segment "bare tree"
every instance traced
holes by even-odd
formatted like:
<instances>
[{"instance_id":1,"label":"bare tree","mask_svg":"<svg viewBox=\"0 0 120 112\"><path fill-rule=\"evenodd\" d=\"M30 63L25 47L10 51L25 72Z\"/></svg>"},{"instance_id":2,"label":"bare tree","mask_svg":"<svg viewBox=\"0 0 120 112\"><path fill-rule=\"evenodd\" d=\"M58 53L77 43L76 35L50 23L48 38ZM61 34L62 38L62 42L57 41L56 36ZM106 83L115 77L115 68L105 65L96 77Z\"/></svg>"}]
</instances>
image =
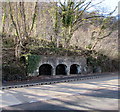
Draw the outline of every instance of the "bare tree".
<instances>
[{"instance_id":1,"label":"bare tree","mask_svg":"<svg viewBox=\"0 0 120 112\"><path fill-rule=\"evenodd\" d=\"M96 18L95 22L96 21L95 23L93 19L94 26L97 27L93 29L95 30L91 30L92 34L91 32L91 40L94 42L90 44L89 47L90 50L94 50L97 44L102 40L108 37L114 32L116 28L114 20L112 19L116 18L111 16L112 14L116 9L115 7L115 10L109 13L108 16L107 16L103 18ZM97 25L98 26L95 25L96 23Z\"/></svg>"},{"instance_id":2,"label":"bare tree","mask_svg":"<svg viewBox=\"0 0 120 112\"><path fill-rule=\"evenodd\" d=\"M70 42L69 44L71 38L76 30L81 26L85 23L83 22L88 22L88 21L93 18L104 17L98 14L94 15L93 13L93 15L89 15L86 11L91 7L94 5L91 6L92 0L91 1L86 3L87 2L80 0L82 1L77 2L72 0L68 0L66 1L63 2L65 3L59 2L60 6L59 4L59 13L61 18L62 24L62 37L64 38L65 42L65 46L68 47L69 47ZM102 2L97 3L96 5L100 3Z\"/></svg>"},{"instance_id":3,"label":"bare tree","mask_svg":"<svg viewBox=\"0 0 120 112\"><path fill-rule=\"evenodd\" d=\"M63 42L65 47L67 48L68 47L69 49L70 41L75 31L79 29L82 26L87 23L95 22L92 20L96 19L96 20L100 18L102 21L103 19L103 23L104 25L105 17L105 16L99 13L99 9L98 11L95 11L95 13L92 13L86 12L92 7L98 6L97 5L102 3L105 0L102 0L99 2L95 4L91 4L93 3L93 0L91 0L88 2L82 0L78 1L70 0L64 0L64 2L59 1L56 10L58 10L58 12L57 16L58 16L61 23L61 25L57 28L56 26L56 33L58 33L58 29L62 28L61 29L61 41L64 40L64 42ZM55 23L57 25L59 21L57 19ZM105 37L110 35L112 33L104 35ZM109 18L110 16L116 9L114 11L109 14ZM98 40L100 40L99 38Z\"/></svg>"},{"instance_id":4,"label":"bare tree","mask_svg":"<svg viewBox=\"0 0 120 112\"><path fill-rule=\"evenodd\" d=\"M27 16L28 16L26 12L27 12L25 8L25 2L19 2L13 3L9 2L8 4L9 8L9 12L10 18L15 30L15 55L18 59L19 58L22 52L22 50L26 48L27 41L31 35L32 30L33 30L37 14L37 3L39 2L35 2L34 6L34 10L32 15L29 14L29 15L31 18L32 19L28 21L27 18L28 20Z\"/></svg>"}]
</instances>

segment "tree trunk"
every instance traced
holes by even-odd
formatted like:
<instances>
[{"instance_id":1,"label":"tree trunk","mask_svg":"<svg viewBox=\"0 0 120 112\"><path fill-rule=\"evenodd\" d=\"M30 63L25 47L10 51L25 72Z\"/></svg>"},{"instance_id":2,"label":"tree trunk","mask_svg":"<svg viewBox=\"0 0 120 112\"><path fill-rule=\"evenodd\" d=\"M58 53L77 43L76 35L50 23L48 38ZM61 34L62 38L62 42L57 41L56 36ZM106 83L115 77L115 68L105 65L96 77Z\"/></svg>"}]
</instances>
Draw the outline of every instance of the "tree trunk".
<instances>
[{"instance_id":1,"label":"tree trunk","mask_svg":"<svg viewBox=\"0 0 120 112\"><path fill-rule=\"evenodd\" d=\"M96 40L96 41L92 47L91 50L94 50L99 41L100 40Z\"/></svg>"},{"instance_id":2,"label":"tree trunk","mask_svg":"<svg viewBox=\"0 0 120 112\"><path fill-rule=\"evenodd\" d=\"M20 58L21 52L21 45L20 44L16 44L15 49L15 56L16 58Z\"/></svg>"},{"instance_id":3,"label":"tree trunk","mask_svg":"<svg viewBox=\"0 0 120 112\"><path fill-rule=\"evenodd\" d=\"M59 37L57 37L57 48L59 48Z\"/></svg>"}]
</instances>

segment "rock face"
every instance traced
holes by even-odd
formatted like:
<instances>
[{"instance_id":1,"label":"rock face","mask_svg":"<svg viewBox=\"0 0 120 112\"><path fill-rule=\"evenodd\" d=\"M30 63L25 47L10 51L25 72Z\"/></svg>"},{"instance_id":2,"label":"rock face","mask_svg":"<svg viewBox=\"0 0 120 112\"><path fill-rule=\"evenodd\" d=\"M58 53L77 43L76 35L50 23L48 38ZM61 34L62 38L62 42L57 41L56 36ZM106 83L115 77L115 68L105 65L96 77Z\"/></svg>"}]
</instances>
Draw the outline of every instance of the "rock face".
<instances>
[{"instance_id":1,"label":"rock face","mask_svg":"<svg viewBox=\"0 0 120 112\"><path fill-rule=\"evenodd\" d=\"M84 73L84 68L86 65L86 59L83 57L68 57L62 56L58 57L50 56L49 57L45 56L40 56L40 60L37 67L36 66L36 70L34 70L34 72L29 74L29 76L47 75L64 75L75 74L79 74Z\"/></svg>"}]
</instances>

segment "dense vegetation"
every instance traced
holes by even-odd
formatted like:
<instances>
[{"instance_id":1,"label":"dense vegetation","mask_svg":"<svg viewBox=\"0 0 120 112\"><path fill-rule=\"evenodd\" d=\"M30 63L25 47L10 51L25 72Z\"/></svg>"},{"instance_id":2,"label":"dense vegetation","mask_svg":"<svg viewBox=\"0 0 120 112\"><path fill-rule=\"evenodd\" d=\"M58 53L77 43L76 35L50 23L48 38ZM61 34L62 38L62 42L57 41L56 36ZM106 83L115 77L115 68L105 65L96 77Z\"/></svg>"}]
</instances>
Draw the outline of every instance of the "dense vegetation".
<instances>
[{"instance_id":1,"label":"dense vegetation","mask_svg":"<svg viewBox=\"0 0 120 112\"><path fill-rule=\"evenodd\" d=\"M91 2L86 3L82 2L75 2L71 0L68 0L68 2L61 3L61 1L58 6L57 3L46 3L30 2L32 3L19 2L11 3L13 2L2 3L2 28L0 36L2 37L3 41L3 65L2 63L3 69L3 79L7 81L12 80L22 80L27 79L28 67L30 72L32 72L36 63L39 59L36 55L50 55L74 56L78 55L79 56L83 55L87 58L88 62L88 66L92 66L94 68L100 66L103 72L108 71L117 71L118 67L117 44L117 25L119 21L114 17L110 16L114 11L105 16L98 13L97 11L88 13L87 11L90 7ZM28 63L28 58L30 56L36 60L34 62L30 61ZM100 50L100 46L103 46ZM32 65L29 68L28 65ZM109 44L109 47L106 45ZM109 54L112 53L112 55Z\"/></svg>"}]
</instances>

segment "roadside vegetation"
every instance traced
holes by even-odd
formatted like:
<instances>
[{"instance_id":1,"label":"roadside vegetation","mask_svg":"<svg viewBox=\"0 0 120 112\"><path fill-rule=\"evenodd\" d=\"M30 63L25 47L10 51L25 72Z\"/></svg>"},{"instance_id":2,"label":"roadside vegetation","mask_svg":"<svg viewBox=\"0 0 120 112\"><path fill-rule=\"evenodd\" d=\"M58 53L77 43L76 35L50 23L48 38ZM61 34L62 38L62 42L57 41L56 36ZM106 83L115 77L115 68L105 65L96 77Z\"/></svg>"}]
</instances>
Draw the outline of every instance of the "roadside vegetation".
<instances>
[{"instance_id":1,"label":"roadside vegetation","mask_svg":"<svg viewBox=\"0 0 120 112\"><path fill-rule=\"evenodd\" d=\"M97 67L101 67L102 72L110 72L118 70L118 40L117 36L118 30L117 26L120 20L115 17L111 16L117 8L112 12L105 15L102 14L98 11L88 12L88 9L97 5L98 4L91 5L92 1L86 3L85 1L76 2L72 0L67 0L64 2L58 2L60 3L53 2L48 3L42 2L38 3L37 1L29 3L30 2L2 2L2 28L0 34L2 38L3 42L3 50L2 55L3 59L2 63L3 71L3 80L7 81L16 80L26 80L28 77L28 63L32 63L29 57L34 57L35 61L39 61L37 55L44 55L65 56L85 56L87 60L88 67L92 67L93 70ZM29 71L33 69L36 63L33 63ZM98 3L99 4L102 2Z\"/></svg>"}]
</instances>

